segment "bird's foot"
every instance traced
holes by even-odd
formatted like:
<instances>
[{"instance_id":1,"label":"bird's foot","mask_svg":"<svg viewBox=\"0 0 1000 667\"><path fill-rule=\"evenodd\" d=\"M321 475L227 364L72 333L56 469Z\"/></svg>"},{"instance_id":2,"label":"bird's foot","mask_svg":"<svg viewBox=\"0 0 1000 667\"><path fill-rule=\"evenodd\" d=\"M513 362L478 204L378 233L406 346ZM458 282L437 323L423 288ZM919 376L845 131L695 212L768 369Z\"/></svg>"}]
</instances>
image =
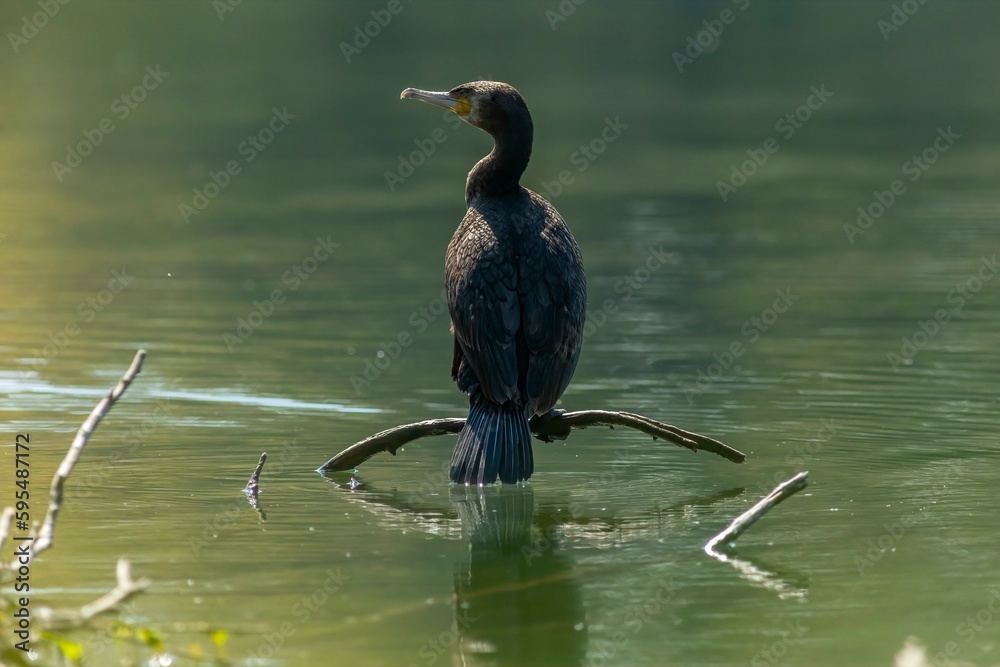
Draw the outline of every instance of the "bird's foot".
<instances>
[{"instance_id":1,"label":"bird's foot","mask_svg":"<svg viewBox=\"0 0 1000 667\"><path fill-rule=\"evenodd\" d=\"M535 415L529 421L529 426L535 437L544 442L552 442L555 440L563 440L567 439L572 429L568 426L553 424L567 411L560 409L553 409L542 415Z\"/></svg>"}]
</instances>

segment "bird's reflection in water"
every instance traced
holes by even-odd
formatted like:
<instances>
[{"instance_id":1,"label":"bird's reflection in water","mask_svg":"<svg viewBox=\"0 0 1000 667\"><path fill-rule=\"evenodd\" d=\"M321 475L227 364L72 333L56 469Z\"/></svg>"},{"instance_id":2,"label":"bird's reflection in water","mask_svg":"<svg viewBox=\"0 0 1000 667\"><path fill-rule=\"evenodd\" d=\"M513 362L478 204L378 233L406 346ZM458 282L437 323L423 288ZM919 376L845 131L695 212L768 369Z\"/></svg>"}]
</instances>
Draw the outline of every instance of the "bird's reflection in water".
<instances>
[{"instance_id":1,"label":"bird's reflection in water","mask_svg":"<svg viewBox=\"0 0 1000 667\"><path fill-rule=\"evenodd\" d=\"M580 665L585 655L588 641L581 591L573 578L573 560L560 547L556 540L540 540L537 533L533 493L530 487L506 485L498 488L452 487L451 498L469 545L468 559L457 566L455 576L455 618L459 628L464 627L455 646L455 664L474 666Z\"/></svg>"},{"instance_id":2,"label":"bird's reflection in water","mask_svg":"<svg viewBox=\"0 0 1000 667\"><path fill-rule=\"evenodd\" d=\"M579 541L595 547L653 539L685 531L691 510L723 504L744 496L743 488L732 488L689 499L629 518L598 517L566 502L535 506L532 487L516 485L481 487L452 486L448 489L451 511L443 510L436 494L432 502L418 495L378 491L355 479L332 474L326 478L343 492L348 501L362 504L385 529L411 530L415 528L444 538L463 539L468 545L468 553L455 563L452 636L453 664L467 667L516 665L521 667L579 665L586 661L589 638L588 625L572 550L566 545ZM776 575L766 573L784 586L792 585Z\"/></svg>"},{"instance_id":3,"label":"bird's reflection in water","mask_svg":"<svg viewBox=\"0 0 1000 667\"><path fill-rule=\"evenodd\" d=\"M468 544L468 553L455 562L452 640L453 664L465 667L484 666L575 666L581 664L587 651L588 636L581 593L573 577L573 561L556 540L542 536L540 526L558 524L556 516L537 517L531 487L516 485L480 487L451 486L448 491L452 512L442 513L418 496L376 491L352 478L346 482L342 476L331 476L326 479L343 490L350 501L363 503L366 509L377 516L382 527L409 530L415 527L425 532L447 538L460 538Z\"/></svg>"}]
</instances>

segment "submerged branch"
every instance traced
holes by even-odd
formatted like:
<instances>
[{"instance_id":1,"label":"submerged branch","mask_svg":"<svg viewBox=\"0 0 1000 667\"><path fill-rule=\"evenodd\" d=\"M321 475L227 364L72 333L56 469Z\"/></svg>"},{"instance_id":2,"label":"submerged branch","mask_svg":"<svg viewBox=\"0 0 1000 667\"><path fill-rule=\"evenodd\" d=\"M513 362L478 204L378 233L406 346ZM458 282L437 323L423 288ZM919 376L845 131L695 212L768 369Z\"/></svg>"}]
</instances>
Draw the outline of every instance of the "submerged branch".
<instances>
[{"instance_id":1,"label":"submerged branch","mask_svg":"<svg viewBox=\"0 0 1000 667\"><path fill-rule=\"evenodd\" d=\"M263 467L267 458L266 452L261 454L258 464L249 479L245 491L250 495L256 498L259 492L259 478Z\"/></svg>"},{"instance_id":2,"label":"submerged branch","mask_svg":"<svg viewBox=\"0 0 1000 667\"><path fill-rule=\"evenodd\" d=\"M78 430L69 449L54 475L50 488L49 506L40 529L23 539L32 542L26 557L21 556L9 565L0 564L0 573L6 568L15 569L28 565L34 557L52 547L56 520L61 509L64 496L63 487L79 460L85 446L99 424L140 373L146 354L145 350L139 349L130 366L118 383L95 407ZM132 578L131 566L128 560L122 558L117 562L115 587L103 596L77 610L65 611L42 607L36 612L45 629L72 628L82 626L98 616L115 610L128 599L147 588L151 582L144 578L137 581ZM14 513L13 508L7 508L0 515L0 550L8 537Z\"/></svg>"},{"instance_id":3,"label":"submerged branch","mask_svg":"<svg viewBox=\"0 0 1000 667\"><path fill-rule=\"evenodd\" d=\"M587 410L574 412L561 413L556 416L539 419L537 425L542 428L536 428L535 419L532 423L534 435L545 441L550 441L553 435L568 433L566 429L581 429L590 426L622 426L638 430L650 435L655 439L662 439L696 452L702 450L714 453L736 463L743 463L746 459L744 454L715 439L692 432L633 413L616 411Z\"/></svg>"},{"instance_id":4,"label":"submerged branch","mask_svg":"<svg viewBox=\"0 0 1000 667\"><path fill-rule=\"evenodd\" d=\"M40 528L32 533L30 537L18 538L32 543L27 556L9 563L0 563L0 570L15 570L20 566L29 564L33 558L52 547L56 520L61 509L64 495L63 488L78 461L85 446L101 421L108 413L139 373L147 352L140 349L136 354L131 365L115 387L98 403L78 430L70 447L52 479L49 494L49 506ZM10 527L9 522L13 515L5 510L0 517L0 548L9 534Z\"/></svg>"},{"instance_id":5,"label":"submerged branch","mask_svg":"<svg viewBox=\"0 0 1000 667\"><path fill-rule=\"evenodd\" d=\"M110 410L140 372L146 354L145 350L140 349L136 354L130 367L118 383L93 410L79 429L67 453L54 476L50 489L50 500L47 513L31 550L34 557L52 546L55 523L62 504L64 485L79 459L83 449L103 418Z\"/></svg>"},{"instance_id":6,"label":"submerged branch","mask_svg":"<svg viewBox=\"0 0 1000 667\"><path fill-rule=\"evenodd\" d=\"M118 561L116 570L117 580L116 586L110 591L96 600L84 606L77 611L58 611L43 607L39 611L39 616L48 629L59 629L77 627L85 624L92 619L100 615L114 610L131 597L147 588L152 583L146 578L135 581L131 574L131 566L128 560L123 558Z\"/></svg>"},{"instance_id":7,"label":"submerged branch","mask_svg":"<svg viewBox=\"0 0 1000 667\"><path fill-rule=\"evenodd\" d=\"M792 478L781 483L770 493L748 510L731 522L728 527L710 540L704 547L704 551L711 556L725 560L725 555L718 552L717 547L734 541L759 519L776 505L806 487L808 483L808 472L800 472Z\"/></svg>"},{"instance_id":8,"label":"submerged branch","mask_svg":"<svg viewBox=\"0 0 1000 667\"><path fill-rule=\"evenodd\" d=\"M541 417L535 417L530 422L532 433L540 440L550 442L555 439L565 439L572 429L580 429L592 426L625 426L695 451L704 450L717 454L733 462L742 463L745 459L745 455L717 440L633 413L613 411L589 410L574 412L559 412ZM379 452L388 451L394 455L399 448L409 442L424 437L459 433L465 424L465 418L446 418L418 422L399 426L375 434L349 447L330 459L319 468L320 473L352 470Z\"/></svg>"},{"instance_id":9,"label":"submerged branch","mask_svg":"<svg viewBox=\"0 0 1000 667\"><path fill-rule=\"evenodd\" d=\"M703 548L706 554L735 568L742 578L752 585L777 593L779 597L805 601L809 590L799 586L747 560L731 557L718 550L720 546L724 547L734 541L754 523L778 503L805 488L808 482L808 472L801 472L790 479L780 484L770 493L748 510L732 521L728 527L709 541Z\"/></svg>"},{"instance_id":10,"label":"submerged branch","mask_svg":"<svg viewBox=\"0 0 1000 667\"><path fill-rule=\"evenodd\" d=\"M260 506L259 501L259 478L268 455L264 451L261 455L258 463L250 478L244 491L247 494L248 500L253 508L257 510L263 520L266 520L266 514Z\"/></svg>"},{"instance_id":11,"label":"submerged branch","mask_svg":"<svg viewBox=\"0 0 1000 667\"><path fill-rule=\"evenodd\" d=\"M333 457L319 468L319 472L331 472L352 470L376 454L386 450L395 456L398 448L409 442L424 437L459 433L466 422L464 418L446 418L418 422L394 427L375 434L349 447Z\"/></svg>"}]
</instances>

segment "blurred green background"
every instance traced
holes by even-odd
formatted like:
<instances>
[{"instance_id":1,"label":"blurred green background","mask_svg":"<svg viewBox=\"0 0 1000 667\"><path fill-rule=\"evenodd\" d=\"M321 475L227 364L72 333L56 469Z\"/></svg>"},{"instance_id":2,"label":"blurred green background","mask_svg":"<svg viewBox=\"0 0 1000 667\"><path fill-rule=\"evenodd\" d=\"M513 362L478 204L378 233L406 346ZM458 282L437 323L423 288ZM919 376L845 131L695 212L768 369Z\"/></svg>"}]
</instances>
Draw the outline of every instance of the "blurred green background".
<instances>
[{"instance_id":1,"label":"blurred green background","mask_svg":"<svg viewBox=\"0 0 1000 667\"><path fill-rule=\"evenodd\" d=\"M69 486L54 548L34 564L35 604L78 607L111 588L115 558L126 556L154 585L125 616L161 632L175 664L196 664L190 647L217 626L230 632L227 657L238 665L776 665L887 665L911 634L959 662L998 663L992 596L998 590L997 445L998 240L1000 148L996 31L1000 7L990 2L458 2L70 1L29 30L40 4L5 0L0 13L0 257L0 390L8 444L0 448L0 489L13 488L13 434L31 432L36 519L44 512L43 491L80 422L142 346L150 351L143 374L91 441ZM591 430L536 449L536 473L527 486L470 490L450 487L441 473L454 440L437 437L369 461L358 474L322 479L313 470L343 447L396 423L464 414L467 402L449 380L451 339L440 301L445 246L462 215L464 175L490 147L489 137L433 108L397 99L405 86L440 90L487 77L519 88L534 115L535 147L523 184L551 198L575 233L587 265L591 321L580 365L561 407L632 410L725 440L749 455L745 466L675 448L630 431ZM699 547L777 482L808 468L812 485L740 538L736 567L706 558ZM96 630L75 633L91 666L131 657L129 647L103 648ZM239 492L262 450L271 456L262 476L263 518ZM594 144L610 121L622 129L613 142ZM856 230L860 206L874 216L862 235ZM670 260L644 273L649 257L662 251Z\"/></svg>"}]
</instances>

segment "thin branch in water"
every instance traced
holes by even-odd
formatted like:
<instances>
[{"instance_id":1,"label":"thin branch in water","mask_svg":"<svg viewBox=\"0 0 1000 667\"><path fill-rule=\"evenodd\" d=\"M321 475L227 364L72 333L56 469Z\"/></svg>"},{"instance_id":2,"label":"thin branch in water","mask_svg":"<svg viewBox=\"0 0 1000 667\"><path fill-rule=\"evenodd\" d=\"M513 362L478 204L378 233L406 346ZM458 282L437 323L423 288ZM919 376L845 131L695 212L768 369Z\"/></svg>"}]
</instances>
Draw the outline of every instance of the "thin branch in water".
<instances>
[{"instance_id":1,"label":"thin branch in water","mask_svg":"<svg viewBox=\"0 0 1000 667\"><path fill-rule=\"evenodd\" d=\"M260 514L261 518L266 520L266 514L259 505L259 477L267 457L266 452L262 453L258 463L249 480L244 490L252 507Z\"/></svg>"},{"instance_id":2,"label":"thin branch in water","mask_svg":"<svg viewBox=\"0 0 1000 667\"><path fill-rule=\"evenodd\" d=\"M251 475L245 489L246 492L256 498L259 492L259 478L263 467L267 458L266 452L261 454L258 464Z\"/></svg>"},{"instance_id":3,"label":"thin branch in water","mask_svg":"<svg viewBox=\"0 0 1000 667\"><path fill-rule=\"evenodd\" d=\"M745 454L728 446L720 441L630 412L595 410L560 413L533 420L533 432L540 440L549 441L554 437L568 433L568 429L580 429L592 426L623 426L644 432L656 439L662 439L696 452L702 450L714 453L736 463L745 462Z\"/></svg>"},{"instance_id":4,"label":"thin branch in water","mask_svg":"<svg viewBox=\"0 0 1000 667\"><path fill-rule=\"evenodd\" d=\"M53 546L55 524L63 501L63 488L78 461L85 446L101 421L108 413L140 372L146 354L145 350L140 349L136 354L129 368L115 387L98 403L78 430L70 447L55 474L50 486L49 505L41 527L27 539L32 542L27 558L29 563L36 556ZM25 562L15 561L10 563L0 563L0 569L15 569ZM9 532L9 526L0 526L0 547ZM0 518L0 525L6 516L6 511Z\"/></svg>"},{"instance_id":5,"label":"thin branch in water","mask_svg":"<svg viewBox=\"0 0 1000 667\"><path fill-rule=\"evenodd\" d=\"M574 412L561 412L531 419L530 426L533 434L542 441L549 442L555 439L565 439L573 429L580 429L598 425L629 427L694 451L705 450L719 455L733 462L742 463L746 455L717 440L632 413L615 411L589 410ZM349 447L330 459L319 468L317 472L331 472L353 470L377 453L388 451L394 455L399 448L409 442L424 437L459 433L465 424L465 418L446 418L423 421L394 427L375 434Z\"/></svg>"},{"instance_id":6,"label":"thin branch in water","mask_svg":"<svg viewBox=\"0 0 1000 667\"><path fill-rule=\"evenodd\" d=\"M67 453L54 476L50 489L50 500L47 512L32 549L32 556L36 556L52 546L56 519L62 505L64 485L79 459L83 449L103 418L108 413L139 373L147 352L141 348L136 354L130 367L118 383L93 410L79 429Z\"/></svg>"},{"instance_id":7,"label":"thin branch in water","mask_svg":"<svg viewBox=\"0 0 1000 667\"><path fill-rule=\"evenodd\" d=\"M91 412L79 429L69 449L54 476L50 488L50 501L43 523L37 533L33 532L29 539L34 542L28 551L27 562L19 559L6 567L13 568L30 563L33 558L52 546L55 525L63 500L63 488L80 457L83 449L103 418L111 409L141 371L146 352L140 349L136 354L131 365L118 383ZM116 571L117 582L115 587L100 598L76 611L55 611L45 606L38 610L38 618L49 629L82 626L97 616L116 609L124 602L150 585L150 581L146 579L136 581L132 578L130 562L123 558L118 561ZM6 508L0 516L0 550L6 540L14 513L13 508Z\"/></svg>"},{"instance_id":8,"label":"thin branch in water","mask_svg":"<svg viewBox=\"0 0 1000 667\"><path fill-rule=\"evenodd\" d=\"M147 588L152 583L147 579L143 578L137 581L132 578L131 566L128 560L123 558L118 561L116 570L117 584L113 589L98 599L84 606L77 611L58 611L43 607L39 610L38 614L42 621L48 629L62 629L82 626L97 616L114 610L131 597Z\"/></svg>"},{"instance_id":9,"label":"thin branch in water","mask_svg":"<svg viewBox=\"0 0 1000 667\"><path fill-rule=\"evenodd\" d=\"M783 482L751 508L732 521L728 527L710 540L704 547L704 551L711 556L725 561L726 556L717 550L718 545L725 545L733 542L758 520L779 503L808 486L808 472L800 472L790 479Z\"/></svg>"},{"instance_id":10,"label":"thin branch in water","mask_svg":"<svg viewBox=\"0 0 1000 667\"><path fill-rule=\"evenodd\" d=\"M465 424L465 418L447 418L443 419L429 420L394 427L375 434L349 447L326 462L317 471L322 472L331 472L353 470L376 454L386 450L395 456L398 448L409 442L424 437L459 433Z\"/></svg>"},{"instance_id":11,"label":"thin branch in water","mask_svg":"<svg viewBox=\"0 0 1000 667\"><path fill-rule=\"evenodd\" d=\"M770 493L750 509L738 517L723 531L714 537L705 545L704 550L710 556L735 568L742 578L752 585L777 593L779 597L804 601L808 594L808 589L799 586L747 560L731 557L719 551L718 547L732 543L755 522L777 504L807 486L807 472L802 472L779 485Z\"/></svg>"}]
</instances>

